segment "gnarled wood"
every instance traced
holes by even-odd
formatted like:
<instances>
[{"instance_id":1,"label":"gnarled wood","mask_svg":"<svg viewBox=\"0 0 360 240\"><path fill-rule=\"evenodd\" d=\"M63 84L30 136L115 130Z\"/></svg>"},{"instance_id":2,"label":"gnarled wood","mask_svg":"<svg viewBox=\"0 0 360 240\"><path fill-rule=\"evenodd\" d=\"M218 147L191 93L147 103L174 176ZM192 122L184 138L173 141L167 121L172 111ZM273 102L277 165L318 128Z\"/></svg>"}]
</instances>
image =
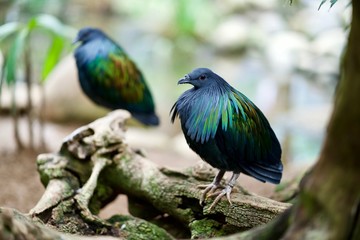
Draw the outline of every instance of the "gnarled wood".
<instances>
[{"instance_id":1,"label":"gnarled wood","mask_svg":"<svg viewBox=\"0 0 360 240\"><path fill-rule=\"evenodd\" d=\"M207 201L204 208L199 203L201 191L196 187L213 177L212 169L205 165L199 165L180 173L161 167L150 161L132 149L126 144L125 133L125 122L129 115L126 111L117 110L105 117L78 129L64 140L59 153L38 155L38 167L42 182L48 186L43 196L36 206L29 212L32 216L62 231L78 232L84 234L95 234L101 225L101 233L107 235L121 235L121 230L108 221L101 219L95 215L104 206L111 201L119 194L126 194L130 200L130 212L139 217L152 221L170 217L182 225L184 230L192 233L192 237L207 237L224 235L249 229L266 223L288 208L290 204L277 202L266 198L250 194L239 193L235 191L232 195L233 205L229 204L224 198L212 211L207 211L211 200ZM69 218L74 226L68 223L64 224L64 218Z\"/></svg>"},{"instance_id":2,"label":"gnarled wood","mask_svg":"<svg viewBox=\"0 0 360 240\"><path fill-rule=\"evenodd\" d=\"M46 227L41 224L34 221L29 217L21 213L16 210L8 208L0 208L0 239L6 240L9 239L30 239L53 240L92 240L101 239L98 237L90 237L78 236L62 233ZM116 238L108 236L103 236L100 238L106 240L125 239L123 238Z\"/></svg>"}]
</instances>

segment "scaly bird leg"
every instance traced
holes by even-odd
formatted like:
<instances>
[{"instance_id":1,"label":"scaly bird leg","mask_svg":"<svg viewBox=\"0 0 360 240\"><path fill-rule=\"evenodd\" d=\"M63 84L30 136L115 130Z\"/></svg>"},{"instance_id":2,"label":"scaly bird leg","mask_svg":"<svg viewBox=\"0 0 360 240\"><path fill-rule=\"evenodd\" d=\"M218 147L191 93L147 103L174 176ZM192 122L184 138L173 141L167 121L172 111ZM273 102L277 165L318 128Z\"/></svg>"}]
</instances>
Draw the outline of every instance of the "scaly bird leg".
<instances>
[{"instance_id":1,"label":"scaly bird leg","mask_svg":"<svg viewBox=\"0 0 360 240\"><path fill-rule=\"evenodd\" d=\"M232 204L230 196L233 188L240 174L241 173L233 173L232 177L231 178L225 187L222 191L213 193L208 196L208 197L217 196L209 208L209 211L217 204L222 197L226 195L228 202L229 202L231 206Z\"/></svg>"},{"instance_id":2,"label":"scaly bird leg","mask_svg":"<svg viewBox=\"0 0 360 240\"><path fill-rule=\"evenodd\" d=\"M207 185L200 185L197 187L201 188L205 188L201 196L200 201L200 205L203 205L204 201L205 200L208 193L212 193L217 189L221 187L220 182L223 177L225 173L225 171L224 170L220 170L215 177L212 183Z\"/></svg>"}]
</instances>

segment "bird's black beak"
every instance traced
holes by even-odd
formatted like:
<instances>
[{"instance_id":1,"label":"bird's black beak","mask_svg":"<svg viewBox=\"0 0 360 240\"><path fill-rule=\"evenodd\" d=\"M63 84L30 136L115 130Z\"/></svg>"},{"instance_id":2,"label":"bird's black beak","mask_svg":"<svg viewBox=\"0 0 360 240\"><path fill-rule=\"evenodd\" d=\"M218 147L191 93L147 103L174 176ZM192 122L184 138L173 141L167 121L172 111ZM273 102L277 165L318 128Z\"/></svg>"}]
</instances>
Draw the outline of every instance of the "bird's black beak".
<instances>
[{"instance_id":1,"label":"bird's black beak","mask_svg":"<svg viewBox=\"0 0 360 240\"><path fill-rule=\"evenodd\" d=\"M72 45L73 45L80 41L80 40L78 36L72 41Z\"/></svg>"},{"instance_id":2,"label":"bird's black beak","mask_svg":"<svg viewBox=\"0 0 360 240\"><path fill-rule=\"evenodd\" d=\"M183 84L190 83L190 79L191 80L189 75L185 75L184 78L180 79L178 82L178 84Z\"/></svg>"}]
</instances>

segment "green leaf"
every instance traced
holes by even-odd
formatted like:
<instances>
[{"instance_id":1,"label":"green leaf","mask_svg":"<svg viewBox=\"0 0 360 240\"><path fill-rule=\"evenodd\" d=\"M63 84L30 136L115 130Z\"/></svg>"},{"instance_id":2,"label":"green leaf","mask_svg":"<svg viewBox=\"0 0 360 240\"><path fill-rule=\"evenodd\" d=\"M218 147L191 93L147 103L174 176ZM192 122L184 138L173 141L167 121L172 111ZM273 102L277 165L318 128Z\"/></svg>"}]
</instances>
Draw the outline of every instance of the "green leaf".
<instances>
[{"instance_id":1,"label":"green leaf","mask_svg":"<svg viewBox=\"0 0 360 240\"><path fill-rule=\"evenodd\" d=\"M0 42L7 38L21 29L21 24L17 22L11 22L4 24L0 26Z\"/></svg>"},{"instance_id":2,"label":"green leaf","mask_svg":"<svg viewBox=\"0 0 360 240\"><path fill-rule=\"evenodd\" d=\"M15 83L16 79L16 67L18 66L18 62L19 56L20 56L24 49L25 42L29 34L29 30L28 28L24 28L20 30L20 31L16 36L15 40L12 44L7 55L6 63L5 64L5 68L6 80L7 84L11 85L11 84Z\"/></svg>"},{"instance_id":3,"label":"green leaf","mask_svg":"<svg viewBox=\"0 0 360 240\"><path fill-rule=\"evenodd\" d=\"M195 17L192 13L192 9L195 8L191 3L190 0L179 0L178 2L177 0L176 10L176 14L175 18L177 27L180 31L180 33L192 34L195 30L195 21L196 21Z\"/></svg>"},{"instance_id":4,"label":"green leaf","mask_svg":"<svg viewBox=\"0 0 360 240\"><path fill-rule=\"evenodd\" d=\"M46 57L44 61L42 73L41 82L42 84L46 79L46 78L55 66L59 60L64 46L64 40L62 37L58 36L56 36L55 38L54 36L52 43L47 52Z\"/></svg>"},{"instance_id":5,"label":"green leaf","mask_svg":"<svg viewBox=\"0 0 360 240\"><path fill-rule=\"evenodd\" d=\"M18 64L20 55L24 52L24 47L28 39L28 35L33 31L38 29L42 29L51 34L49 34L52 39L52 43L47 52L46 55L43 66L41 82L43 82L59 60L65 44L65 38L73 38L76 34L77 31L73 28L63 24L56 18L50 15L42 14L30 19L25 25L15 22L10 23L0 26L0 41L8 37L13 34L12 42L8 41L9 46L6 59L2 73L5 77L5 82L8 84L13 84L16 80L16 71ZM0 84L3 82L0 78Z\"/></svg>"},{"instance_id":6,"label":"green leaf","mask_svg":"<svg viewBox=\"0 0 360 240\"><path fill-rule=\"evenodd\" d=\"M50 32L55 35L62 36L66 38L72 38L76 35L76 31L74 28L67 26L62 23L56 18L53 16L45 14L42 14L32 19L36 24L37 26L42 28Z\"/></svg>"},{"instance_id":7,"label":"green leaf","mask_svg":"<svg viewBox=\"0 0 360 240\"><path fill-rule=\"evenodd\" d=\"M329 0L322 0L318 8L319 11L320 9L324 3L325 3ZM330 0L330 8L334 6L333 5L338 1L336 0Z\"/></svg>"},{"instance_id":8,"label":"green leaf","mask_svg":"<svg viewBox=\"0 0 360 240\"><path fill-rule=\"evenodd\" d=\"M31 31L35 28L36 28L38 24L37 23L37 22L35 18L33 18L29 20L27 24L27 26L29 30L30 31Z\"/></svg>"},{"instance_id":9,"label":"green leaf","mask_svg":"<svg viewBox=\"0 0 360 240\"><path fill-rule=\"evenodd\" d=\"M1 68L0 83L0 95L1 97L3 83L5 78L5 63L3 62ZM3 61L5 61L6 59L5 53L3 56ZM1 55L1 51L0 53ZM0 103L1 106L1 102ZM0 100L1 101L1 98Z\"/></svg>"},{"instance_id":10,"label":"green leaf","mask_svg":"<svg viewBox=\"0 0 360 240\"><path fill-rule=\"evenodd\" d=\"M330 0L331 6L330 4L330 8L338 1L336 0Z\"/></svg>"}]
</instances>

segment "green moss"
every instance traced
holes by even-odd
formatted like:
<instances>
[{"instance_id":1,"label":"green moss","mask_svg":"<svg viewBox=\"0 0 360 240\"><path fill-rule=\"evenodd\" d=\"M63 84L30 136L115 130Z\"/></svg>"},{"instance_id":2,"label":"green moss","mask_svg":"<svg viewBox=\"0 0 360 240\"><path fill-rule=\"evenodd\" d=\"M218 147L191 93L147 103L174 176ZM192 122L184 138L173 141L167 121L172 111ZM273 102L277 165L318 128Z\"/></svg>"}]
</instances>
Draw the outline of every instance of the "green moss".
<instances>
[{"instance_id":1,"label":"green moss","mask_svg":"<svg viewBox=\"0 0 360 240\"><path fill-rule=\"evenodd\" d=\"M200 220L196 220L190 223L189 227L191 231L191 237L194 239L201 238L207 238L223 236L239 232L240 229L234 226L230 225L224 225L214 220L210 219L202 219Z\"/></svg>"},{"instance_id":2,"label":"green moss","mask_svg":"<svg viewBox=\"0 0 360 240\"><path fill-rule=\"evenodd\" d=\"M303 207L305 210L308 217L311 217L318 213L320 210L321 212L321 206L311 192L309 192L304 189L301 193L299 197Z\"/></svg>"},{"instance_id":3,"label":"green moss","mask_svg":"<svg viewBox=\"0 0 360 240\"><path fill-rule=\"evenodd\" d=\"M149 192L153 192L154 193L154 197L156 196L157 198L163 194L163 189L161 189L161 185L158 184L158 180L156 179L155 174L153 177L149 179L148 184L148 186L146 186L152 190Z\"/></svg>"},{"instance_id":4,"label":"green moss","mask_svg":"<svg viewBox=\"0 0 360 240\"><path fill-rule=\"evenodd\" d=\"M40 176L40 180L42 184L46 187L48 184L50 179L48 175L41 171L38 171Z\"/></svg>"},{"instance_id":5,"label":"green moss","mask_svg":"<svg viewBox=\"0 0 360 240\"><path fill-rule=\"evenodd\" d=\"M101 181L97 183L97 186L93 195L91 199L88 207L90 211L94 214L98 214L105 203L109 202L110 201L116 197L117 195L114 194L113 188L112 188L109 186L102 184L102 181Z\"/></svg>"},{"instance_id":6,"label":"green moss","mask_svg":"<svg viewBox=\"0 0 360 240\"><path fill-rule=\"evenodd\" d=\"M131 215L146 220L152 219L162 214L162 213L150 204L145 202L140 199L138 199L132 198L128 196L128 209Z\"/></svg>"},{"instance_id":7,"label":"green moss","mask_svg":"<svg viewBox=\"0 0 360 240\"><path fill-rule=\"evenodd\" d=\"M152 240L152 239L156 240L160 239L165 240L169 240L173 239L165 230L155 225L143 220L128 216L116 215L112 217L107 221L114 225L119 226L122 232L127 235L127 240Z\"/></svg>"},{"instance_id":8,"label":"green moss","mask_svg":"<svg viewBox=\"0 0 360 240\"><path fill-rule=\"evenodd\" d=\"M125 164L130 162L133 161L134 156L130 153L126 152L122 152L122 153L117 155L113 160L115 164L118 164L120 162L125 162Z\"/></svg>"}]
</instances>

